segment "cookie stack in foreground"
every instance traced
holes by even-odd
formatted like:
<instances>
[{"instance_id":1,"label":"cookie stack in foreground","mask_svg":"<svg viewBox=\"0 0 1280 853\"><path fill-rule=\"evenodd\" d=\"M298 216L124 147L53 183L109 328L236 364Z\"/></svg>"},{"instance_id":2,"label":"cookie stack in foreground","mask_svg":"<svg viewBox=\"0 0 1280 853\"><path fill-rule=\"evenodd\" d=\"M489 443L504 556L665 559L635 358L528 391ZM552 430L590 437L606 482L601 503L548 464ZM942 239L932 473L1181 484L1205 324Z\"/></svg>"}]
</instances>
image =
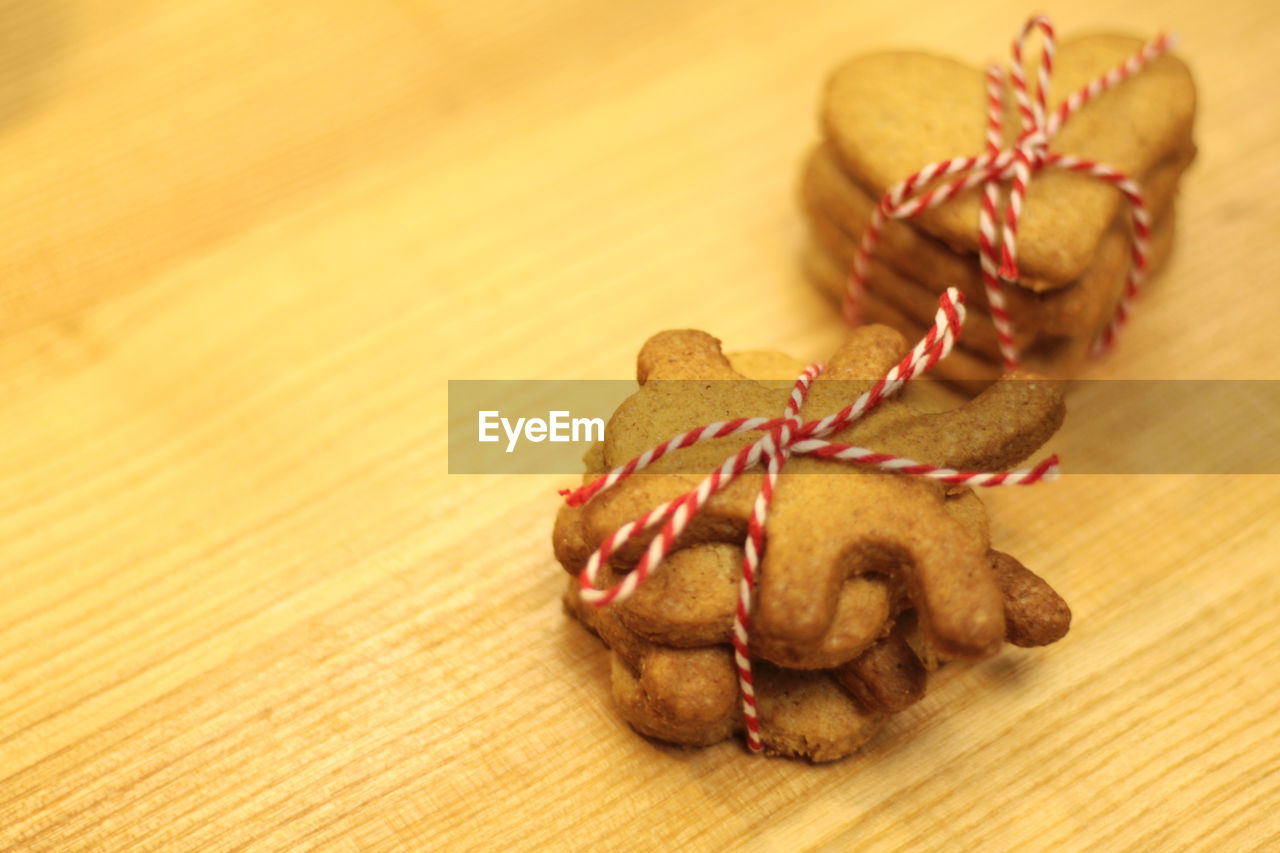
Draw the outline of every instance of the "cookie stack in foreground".
<instances>
[{"instance_id":1,"label":"cookie stack in foreground","mask_svg":"<svg viewBox=\"0 0 1280 853\"><path fill-rule=\"evenodd\" d=\"M805 158L800 185L802 204L813 240L805 260L811 277L834 298L842 298L860 240L883 193L927 164L983 151L987 111L986 83L982 71L947 59L920 53L884 53L855 58L837 69L828 81L820 112L825 139ZM1128 206L1120 191L1096 177L1047 167L1031 176L1018 229L1018 279L1004 288L1021 363L1045 375L1067 377L1077 374L1093 343L1115 315L1130 266L1131 229ZM974 188L912 219L888 220L867 273L861 318L890 325L914 339L931 323L939 293L951 285L964 292L970 313L958 349L937 374L979 388L1000 374L1001 354L983 286L978 256L980 189ZM1179 59L1166 54L1073 113L1048 144L1051 151L1109 165L1139 183L1151 221L1147 280L1167 260L1173 241L1175 199L1180 178L1195 156L1192 132L1197 94L1189 71ZM1049 108L1121 64L1143 46L1141 39L1096 34L1062 41L1057 49L1049 95ZM1005 147L1014 144L1020 127L1012 95L1006 95Z\"/></svg>"},{"instance_id":2,"label":"cookie stack in foreground","mask_svg":"<svg viewBox=\"0 0 1280 853\"><path fill-rule=\"evenodd\" d=\"M798 455L784 466L774 494L749 633L761 737L766 752L826 762L851 754L875 734L888 716L907 708L924 694L928 674L945 660L990 658L1006 641L1025 647L1053 642L1066 633L1071 612L1048 585L1008 555L992 550L985 508L970 488ZM676 548L634 594L601 608L583 602L577 577L571 578L564 605L612 650L612 693L618 712L633 728L646 735L686 746L706 746L730 737L744 728L731 640L748 518L763 477L757 467L711 498L676 542ZM638 358L639 389L611 416L603 442L588 455L587 482L675 435L713 421L782 413L800 364L775 352L722 356L718 340L700 331L660 333L646 343ZM1011 467L1033 453L1055 432L1064 415L1061 388L1034 377L1014 373L955 411L924 414L893 397L829 438L938 465L985 470ZM552 536L557 560L575 576L612 532L662 503L687 492L728 457L760 436L748 431L669 452L646 470L600 492L582 506L561 508ZM904 338L885 326L858 329L813 384L800 415L808 421L836 412L866 390L908 350ZM598 587L612 586L632 571L648 542L638 540L614 551L598 577Z\"/></svg>"}]
</instances>

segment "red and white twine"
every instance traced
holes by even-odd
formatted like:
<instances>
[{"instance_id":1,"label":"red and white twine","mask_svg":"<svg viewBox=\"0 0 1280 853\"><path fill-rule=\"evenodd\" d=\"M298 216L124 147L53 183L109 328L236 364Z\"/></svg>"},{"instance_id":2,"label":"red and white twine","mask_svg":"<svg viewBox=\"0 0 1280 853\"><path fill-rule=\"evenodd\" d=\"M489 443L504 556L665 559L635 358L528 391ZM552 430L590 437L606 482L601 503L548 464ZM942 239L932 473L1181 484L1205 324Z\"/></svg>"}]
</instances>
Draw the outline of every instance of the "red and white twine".
<instances>
[{"instance_id":1,"label":"red and white twine","mask_svg":"<svg viewBox=\"0 0 1280 853\"><path fill-rule=\"evenodd\" d=\"M1017 281L1017 230L1030 177L1046 166L1090 175L1115 186L1129 202L1132 227L1131 262L1123 294L1114 315L1094 343L1095 353L1109 348L1126 319L1146 273L1150 218L1139 185L1119 171L1104 164L1051 151L1048 145L1067 120L1088 102L1144 69L1174 46L1171 36L1162 35L1117 66L1071 95L1050 113L1046 103L1055 52L1055 37L1051 21L1045 15L1030 18L1013 41L1010 75L1023 131L1012 148L1003 150L1004 72L998 65L989 66L986 73L988 99L986 145L984 154L940 161L929 165L889 189L880 199L864 232L851 270L844 301L844 316L849 325L857 325L870 261L887 218L910 219L975 187L984 187L979 217L979 256L984 287L1006 369L1018 367L1018 355L1003 293L1003 281ZM1035 99L1029 95L1023 64L1023 46L1028 35L1038 27L1043 33L1042 55L1037 71ZM999 214L999 185L1013 181L1003 214Z\"/></svg>"},{"instance_id":2,"label":"red and white twine","mask_svg":"<svg viewBox=\"0 0 1280 853\"><path fill-rule=\"evenodd\" d=\"M854 446L822 440L857 420L916 376L928 370L952 350L964 318L963 296L952 287L941 298L934 324L917 346L869 389L842 410L817 420L802 422L798 415L813 381L823 372L823 364L812 364L798 377L781 418L742 418L705 425L672 438L584 486L564 493L570 506L583 505L596 494L649 465L670 452L708 440L751 431L765 432L761 438L739 450L692 490L621 526L594 552L579 575L581 599L598 608L627 598L645 583L675 545L676 540L707 502L749 469L765 461L765 477L753 505L744 548L743 571L733 629L733 641L748 745L753 752L762 751L749 648L749 627L752 599L764 543L764 529L778 476L790 455L799 454L852 462L902 474L924 477L952 484L979 486L1024 485L1055 478L1059 469L1056 455L1028 468L996 473L965 471L934 466ZM660 523L661 527L632 571L611 588L598 588L598 571L618 548Z\"/></svg>"}]
</instances>

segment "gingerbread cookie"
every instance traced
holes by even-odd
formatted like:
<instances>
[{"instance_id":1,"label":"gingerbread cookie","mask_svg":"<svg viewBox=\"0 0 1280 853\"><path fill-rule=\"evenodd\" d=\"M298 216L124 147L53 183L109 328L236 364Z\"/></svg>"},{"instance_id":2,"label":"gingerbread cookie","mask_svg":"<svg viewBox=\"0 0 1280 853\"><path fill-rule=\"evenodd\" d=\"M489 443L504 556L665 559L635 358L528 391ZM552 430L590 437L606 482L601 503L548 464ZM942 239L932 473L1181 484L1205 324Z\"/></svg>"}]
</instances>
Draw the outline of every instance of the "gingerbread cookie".
<instances>
[{"instance_id":1,"label":"gingerbread cookie","mask_svg":"<svg viewBox=\"0 0 1280 853\"><path fill-rule=\"evenodd\" d=\"M1004 636L997 595L974 541L943 508L944 488L934 482L877 472L851 471L851 465L800 457L789 463L776 488L769 547L764 560L758 632L771 639L796 644L819 642L834 621L838 589L854 566L865 572L884 565L898 565L932 642L960 656L982 657ZM999 469L1021 462L1059 427L1063 413L1061 388L1043 381L1011 375L965 406L950 413L920 413L893 399L831 438L837 442L867 447L939 466L973 469ZM714 420L783 411L788 392L749 381L732 370L714 338L699 332L671 332L652 337L641 352L637 368L642 389L622 404L605 429L604 467L620 465L670 436ZM593 499L580 514L578 529L557 529L557 540L579 542L593 551L615 530L649 509L695 488L699 479L755 437L739 435L713 440L673 453L655 463L644 476L628 479ZM830 360L827 373L815 382L801 415L812 420L839 410L900 358L907 345L898 333L879 327L858 331ZM742 541L761 474L750 471L712 499L688 528L681 543ZM634 563L647 543L643 536L614 553L615 564ZM737 379L708 385L655 379ZM942 601L965 600L964 608L938 609ZM964 611L959 622L947 617Z\"/></svg>"},{"instance_id":2,"label":"gingerbread cookie","mask_svg":"<svg viewBox=\"0 0 1280 853\"><path fill-rule=\"evenodd\" d=\"M968 393L979 393L999 377L1002 371L993 343L994 334L989 319L971 314L966 320L966 329L953 352L934 369L933 375ZM1022 364L1029 370L1042 375L1060 378L1074 377L1082 370L1091 350L1093 335L1075 337L1042 335L1020 352ZM864 321L888 325L908 336L918 337L925 331L926 325L899 307L900 300L892 301L869 289L861 296L860 307ZM848 280L848 261L834 258L822 249L810 245L802 255L802 262L807 276L836 300L841 299ZM1173 245L1173 224L1171 215L1152 234L1148 271L1157 274L1167 261Z\"/></svg>"},{"instance_id":3,"label":"gingerbread cookie","mask_svg":"<svg viewBox=\"0 0 1280 853\"><path fill-rule=\"evenodd\" d=\"M821 110L822 124L844 171L874 198L925 164L984 150L987 115L986 81L982 70L948 59L923 53L889 52L854 58L835 70L828 81ZM1190 149L1197 94L1188 68L1173 55L1163 55L1124 82L1081 107L1053 138L1054 151L1106 164L1130 176L1145 176L1157 165ZM1066 286L1085 273L1117 214L1121 198L1112 187L1089 176L1051 168L1037 175L1028 188L1018 236L1019 265L1026 285L1037 290ZM1144 43L1140 39L1116 35L1087 35L1058 41L1049 96L1049 108L1130 58ZM922 214L917 221L921 228L962 254L978 252L979 191L973 190ZM1006 97L1005 142L1012 145L1020 131L1011 97Z\"/></svg>"},{"instance_id":4,"label":"gingerbread cookie","mask_svg":"<svg viewBox=\"0 0 1280 853\"><path fill-rule=\"evenodd\" d=\"M688 546L668 556L661 571L629 598L612 606L622 624L646 640L673 647L689 647L730 642L743 559L740 546L708 543ZM848 577L840 587L831 625L816 642L797 643L767 634L757 635L752 654L775 664L794 669L822 669L835 667L854 658L887 632L906 598L902 586L884 575L865 573ZM986 515L979 499L967 488L945 496L944 509L959 523L984 553L990 544ZM568 531L575 525L575 509L564 508L558 521L557 531ZM599 580L605 587L621 581L621 573L606 566ZM581 571L587 555L580 554L563 562L569 572Z\"/></svg>"},{"instance_id":5,"label":"gingerbread cookie","mask_svg":"<svg viewBox=\"0 0 1280 853\"><path fill-rule=\"evenodd\" d=\"M1120 294L1129 261L1129 224L1121 216L1104 235L1093 263L1079 279L1065 287L1038 292L1021 287L1005 288L1007 310L1016 329L1023 333L1070 336L1092 336L1110 318ZM936 307L936 298L948 286L958 287L965 295L972 315L989 313L977 255L960 254L902 220L886 220L867 285L871 289L888 277L893 277L880 288L886 296L904 279L919 285L916 289ZM840 170L829 143L813 149L802 168L799 196L816 242L842 264L851 264L859 241L869 223L876 201ZM1148 212L1154 223L1152 255L1157 255L1171 238L1170 218L1179 180L1194 158L1194 150L1177 154L1174 160L1157 165L1141 182Z\"/></svg>"},{"instance_id":6,"label":"gingerbread cookie","mask_svg":"<svg viewBox=\"0 0 1280 853\"><path fill-rule=\"evenodd\" d=\"M874 733L885 714L899 711L922 694L922 673L939 660L986 657L998 651L1012 625L1022 640L1055 634L1040 624L1043 614L1058 615L1051 589L1029 582L1003 561L997 572L985 511L969 489L802 456L790 460L777 482L753 614L750 643L763 744L768 752L826 760L850 753ZM565 607L614 649L614 700L626 720L643 733L680 744L705 746L743 728L730 640L747 518L760 475L751 471L709 501L650 580L630 597L603 608L586 606L572 581ZM636 364L641 387L610 419L602 446L587 457L593 474L610 469L678 433L714 420L782 411L792 383L753 380L796 372L796 363L777 354L721 355L719 342L702 332L664 332L647 341ZM927 462L970 468L1007 467L1030 455L1056 428L1062 417L1061 388L1033 377L1010 377L954 412L924 413L892 398L832 437L834 441L872 447ZM678 450L578 507L562 508L552 537L557 557L574 574L614 528L694 486L703 475L756 436L731 436ZM842 408L904 354L907 343L889 328L869 327L857 331L829 362L827 373L814 382L800 416L815 419ZM613 552L596 581L610 586L628 572L644 546L643 540ZM1019 592L1014 605L1004 599L1006 586Z\"/></svg>"},{"instance_id":7,"label":"gingerbread cookie","mask_svg":"<svg viewBox=\"0 0 1280 853\"><path fill-rule=\"evenodd\" d=\"M925 693L927 674L947 660L923 640L913 612L907 611L895 621L887 634L850 661L828 672L789 670L766 663L756 667L756 695L760 704L763 742L769 753L825 761L845 757L876 734L887 715L898 713L918 701ZM654 643L630 631L610 608L595 609L581 602L576 581L571 580L563 601L567 612L600 637L612 651L611 677L614 702L625 720L643 734L683 746L709 746L743 729L731 648L725 644L683 649ZM990 550L987 562L1000 573L1005 612L1016 614L1009 621L1009 641L1021 645L1043 645L1060 639L1069 624L1070 610L1050 587L1007 555Z\"/></svg>"},{"instance_id":8,"label":"gingerbread cookie","mask_svg":"<svg viewBox=\"0 0 1280 853\"><path fill-rule=\"evenodd\" d=\"M1020 313L1014 315L1014 338L1020 352L1025 352L1039 340L1073 337L1091 342L1112 317L1124 290L1130 257L1127 234L1116 228L1104 239L1098 259L1073 287L1049 293L1046 300L1013 287L1006 290L1012 304L1023 306ZM931 324L939 297L932 287L906 276L887 263L872 258L864 287L911 318L919 329ZM805 210L813 242L845 273L814 280L833 299L841 299L857 247L855 239L816 210ZM998 338L983 295L967 316L961 346L999 360ZM1153 224L1148 245L1148 271L1153 274L1162 269L1172 251L1176 216L1171 209ZM1061 303L1041 313L1039 305L1049 299ZM1042 364L1033 369L1053 375L1061 372Z\"/></svg>"}]
</instances>

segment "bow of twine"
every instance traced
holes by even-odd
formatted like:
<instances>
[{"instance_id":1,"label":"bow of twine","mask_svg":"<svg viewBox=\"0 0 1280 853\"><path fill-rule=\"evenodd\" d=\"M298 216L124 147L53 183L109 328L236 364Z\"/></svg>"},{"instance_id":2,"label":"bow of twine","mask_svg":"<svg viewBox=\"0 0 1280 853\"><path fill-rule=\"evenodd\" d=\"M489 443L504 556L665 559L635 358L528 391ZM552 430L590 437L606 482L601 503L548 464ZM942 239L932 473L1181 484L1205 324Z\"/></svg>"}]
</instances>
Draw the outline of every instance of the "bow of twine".
<instances>
[{"instance_id":1,"label":"bow of twine","mask_svg":"<svg viewBox=\"0 0 1280 853\"><path fill-rule=\"evenodd\" d=\"M911 219L973 187L983 186L979 217L979 256L984 287L1005 368L1017 369L1019 359L1003 294L1003 282L1014 282L1019 278L1016 237L1030 176L1049 166L1086 174L1115 186L1129 202L1132 228L1131 262L1122 296L1114 314L1092 345L1095 354L1108 349L1128 317L1146 270L1150 217L1139 185L1109 165L1052 151L1049 146L1055 135L1083 105L1137 73L1174 47L1175 38L1162 34L1113 69L1076 91L1050 113L1046 103L1055 52L1054 25L1047 16L1032 16L1014 38L1009 73L1021 123L1021 133L1012 148L1003 148L1004 72L997 64L987 67L987 129L984 154L934 162L890 188L880 200L861 239L848 282L842 309L849 326L857 325L869 265L886 219ZM1029 93L1023 63L1023 45L1036 27L1044 34L1034 100ZM1004 212L999 212L999 186L1013 180ZM1003 227L997 231L996 220L1003 219Z\"/></svg>"},{"instance_id":2,"label":"bow of twine","mask_svg":"<svg viewBox=\"0 0 1280 853\"><path fill-rule=\"evenodd\" d=\"M912 350L869 389L840 411L814 421L801 421L799 414L811 385L825 367L820 363L809 365L796 380L781 418L742 418L704 425L672 438L578 489L561 491L570 506L580 506L605 489L652 464L667 453L708 440L753 431L765 434L733 455L691 491L658 506L614 531L594 552L579 575L581 599L598 608L624 599L636 591L672 550L678 537L707 502L744 472L764 461L766 469L749 521L732 636L748 745L755 754L762 750L749 650L749 622L767 516L779 474L790 455L801 454L856 463L898 473L969 486L1027 485L1058 476L1058 458L1054 455L1029 468L994 473L967 471L938 467L856 446L831 442L823 439L853 423L914 378L930 369L951 351L964 319L963 296L953 287L941 296L934 324ZM598 572L616 549L661 524L635 568L612 588L597 587Z\"/></svg>"}]
</instances>

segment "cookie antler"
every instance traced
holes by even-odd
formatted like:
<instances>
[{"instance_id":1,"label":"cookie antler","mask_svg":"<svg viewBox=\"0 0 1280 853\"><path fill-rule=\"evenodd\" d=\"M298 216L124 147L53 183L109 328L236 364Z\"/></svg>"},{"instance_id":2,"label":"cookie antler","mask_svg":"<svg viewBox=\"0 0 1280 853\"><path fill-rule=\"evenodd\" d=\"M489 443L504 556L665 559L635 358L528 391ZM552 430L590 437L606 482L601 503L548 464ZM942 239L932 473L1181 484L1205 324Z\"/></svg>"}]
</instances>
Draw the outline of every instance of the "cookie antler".
<instances>
[{"instance_id":1,"label":"cookie antler","mask_svg":"<svg viewBox=\"0 0 1280 853\"><path fill-rule=\"evenodd\" d=\"M1065 417L1064 383L1021 371L1012 371L1005 374L976 397L956 408L941 412L918 413L860 437L863 443L880 448L885 452L947 468L982 470L1004 469L1023 462L1044 444L1061 425Z\"/></svg>"},{"instance_id":2,"label":"cookie antler","mask_svg":"<svg viewBox=\"0 0 1280 853\"><path fill-rule=\"evenodd\" d=\"M670 330L653 335L642 347L637 359L637 380L642 386L650 379L744 379L730 365L728 359L723 355L720 340L699 330Z\"/></svg>"}]
</instances>

